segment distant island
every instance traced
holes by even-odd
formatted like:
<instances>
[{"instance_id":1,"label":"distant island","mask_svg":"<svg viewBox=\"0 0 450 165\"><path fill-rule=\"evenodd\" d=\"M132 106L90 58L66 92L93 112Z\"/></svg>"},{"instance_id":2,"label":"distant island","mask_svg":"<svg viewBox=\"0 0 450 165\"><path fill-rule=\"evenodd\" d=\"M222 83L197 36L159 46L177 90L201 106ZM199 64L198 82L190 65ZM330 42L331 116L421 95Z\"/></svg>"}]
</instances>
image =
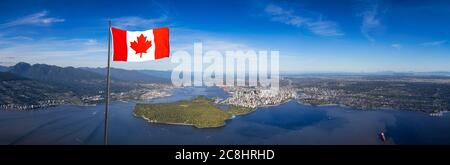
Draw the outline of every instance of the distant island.
<instances>
[{"instance_id":1,"label":"distant island","mask_svg":"<svg viewBox=\"0 0 450 165\"><path fill-rule=\"evenodd\" d=\"M135 106L134 113L137 117L141 117L150 122L167 124L190 125L199 128L209 128L220 127L225 125L225 121L234 117L238 115L244 115L254 111L256 109L244 107L231 105L226 109L221 109L213 102L215 101L204 96L199 96L191 100L186 100L170 103L146 104L138 104Z\"/></svg>"}]
</instances>

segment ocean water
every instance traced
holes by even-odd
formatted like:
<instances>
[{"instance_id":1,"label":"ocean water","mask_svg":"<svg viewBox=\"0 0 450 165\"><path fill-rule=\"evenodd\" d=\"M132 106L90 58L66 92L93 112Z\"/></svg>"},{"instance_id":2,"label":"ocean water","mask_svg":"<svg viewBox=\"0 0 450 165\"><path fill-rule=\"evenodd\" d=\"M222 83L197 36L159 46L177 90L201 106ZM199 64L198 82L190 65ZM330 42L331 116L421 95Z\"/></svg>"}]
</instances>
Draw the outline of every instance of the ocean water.
<instances>
[{"instance_id":1,"label":"ocean water","mask_svg":"<svg viewBox=\"0 0 450 165\"><path fill-rule=\"evenodd\" d=\"M149 123L142 119L135 117L132 112L136 101L123 102L117 101L110 104L109 128L109 144L116 144L382 144L450 144L450 115L446 113L440 117L432 117L425 113L394 110L357 110L335 106L327 107L320 107L304 105L291 101L277 106L258 108L255 112L229 120L224 127L216 128L200 129L189 126L172 125ZM0 144L103 144L103 121L104 103L94 106L80 106L66 105L28 112L6 111L0 111ZM170 102L192 98L199 95L204 95L211 98L225 98L228 94L217 88L186 88L175 90L173 96L151 100L145 102ZM388 141L383 142L378 135L383 131Z\"/></svg>"}]
</instances>

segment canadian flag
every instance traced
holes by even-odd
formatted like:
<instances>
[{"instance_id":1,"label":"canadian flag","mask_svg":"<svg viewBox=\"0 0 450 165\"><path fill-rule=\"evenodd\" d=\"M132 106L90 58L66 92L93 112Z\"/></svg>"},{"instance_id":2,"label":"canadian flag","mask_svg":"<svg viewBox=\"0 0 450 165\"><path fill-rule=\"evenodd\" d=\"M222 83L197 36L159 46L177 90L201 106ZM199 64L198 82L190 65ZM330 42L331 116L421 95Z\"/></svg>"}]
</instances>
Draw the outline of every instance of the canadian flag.
<instances>
[{"instance_id":1,"label":"canadian flag","mask_svg":"<svg viewBox=\"0 0 450 165\"><path fill-rule=\"evenodd\" d=\"M169 57L170 52L169 41L169 30L167 27L152 29L144 31L127 31L112 27L111 29L113 45L113 61L119 61L136 62L154 60Z\"/></svg>"}]
</instances>

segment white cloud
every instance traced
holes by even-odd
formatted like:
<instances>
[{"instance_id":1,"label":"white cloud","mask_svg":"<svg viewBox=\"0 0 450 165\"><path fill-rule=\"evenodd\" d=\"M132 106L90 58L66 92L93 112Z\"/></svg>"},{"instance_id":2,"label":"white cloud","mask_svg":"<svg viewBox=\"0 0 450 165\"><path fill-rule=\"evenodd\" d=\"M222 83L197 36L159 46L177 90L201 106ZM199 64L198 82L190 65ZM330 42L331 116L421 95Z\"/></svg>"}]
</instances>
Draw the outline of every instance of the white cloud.
<instances>
[{"instance_id":1,"label":"white cloud","mask_svg":"<svg viewBox=\"0 0 450 165\"><path fill-rule=\"evenodd\" d=\"M307 27L314 33L323 36L340 36L344 35L335 27L337 27L336 23L329 21L322 21L320 18L320 20L313 22L306 22Z\"/></svg>"},{"instance_id":2,"label":"white cloud","mask_svg":"<svg viewBox=\"0 0 450 165\"><path fill-rule=\"evenodd\" d=\"M362 23L360 28L363 35L363 36L371 42L375 42L375 40L373 36L372 35L373 32L377 32L379 29L383 27L382 23L381 22L381 13L380 13L378 8L378 4L369 4L368 7L364 7L366 8L360 15L362 18Z\"/></svg>"},{"instance_id":3,"label":"white cloud","mask_svg":"<svg viewBox=\"0 0 450 165\"><path fill-rule=\"evenodd\" d=\"M400 44L391 44L391 47L398 49L401 49L403 46Z\"/></svg>"},{"instance_id":4,"label":"white cloud","mask_svg":"<svg viewBox=\"0 0 450 165\"><path fill-rule=\"evenodd\" d=\"M201 43L203 46L203 52L213 50L218 51L222 53L224 53L227 51L235 51L240 50L244 51L253 50L257 51L258 50L252 48L249 46L245 44L232 42L227 40L222 40L218 38L206 38L202 40L194 42L194 41L190 42L186 42L182 44L180 44L174 45L174 51L182 50L189 51L193 51L193 49L194 43Z\"/></svg>"},{"instance_id":5,"label":"white cloud","mask_svg":"<svg viewBox=\"0 0 450 165\"><path fill-rule=\"evenodd\" d=\"M439 40L441 41L433 41L421 43L422 46L440 46L446 43L448 41L444 40Z\"/></svg>"},{"instance_id":6,"label":"white cloud","mask_svg":"<svg viewBox=\"0 0 450 165\"><path fill-rule=\"evenodd\" d=\"M126 29L143 28L144 28L148 29L157 27L160 23L167 21L168 17L164 15L158 18L152 18L148 19L135 16L130 16L115 18L111 19L112 23L113 26Z\"/></svg>"},{"instance_id":7,"label":"white cloud","mask_svg":"<svg viewBox=\"0 0 450 165\"><path fill-rule=\"evenodd\" d=\"M270 4L266 6L265 11L270 17L271 21L278 22L297 27L304 27L313 33L317 35L324 36L340 36L344 35L339 29L337 23L330 21L324 20L323 21L321 17L318 19L314 19L297 15L291 10L284 9L279 6L273 5L274 4Z\"/></svg>"},{"instance_id":8,"label":"white cloud","mask_svg":"<svg viewBox=\"0 0 450 165\"><path fill-rule=\"evenodd\" d=\"M49 25L53 23L62 22L66 21L65 20L60 18L57 18L49 17L47 11L42 11L37 13L36 13L17 19L13 21L1 24L0 23L0 28L6 28L15 26L28 25Z\"/></svg>"},{"instance_id":9,"label":"white cloud","mask_svg":"<svg viewBox=\"0 0 450 165\"><path fill-rule=\"evenodd\" d=\"M194 42L199 42L203 43L203 50L206 51L211 50L215 50L223 52L230 50L230 51L239 50L249 50L253 48L248 45L243 43L239 38L231 37L209 32L201 31L193 29L179 28L172 28L171 31L171 50L177 51L178 50L183 50L192 51Z\"/></svg>"},{"instance_id":10,"label":"white cloud","mask_svg":"<svg viewBox=\"0 0 450 165\"><path fill-rule=\"evenodd\" d=\"M98 44L97 40L93 39L89 39L85 41L84 44L87 45L97 45Z\"/></svg>"},{"instance_id":11,"label":"white cloud","mask_svg":"<svg viewBox=\"0 0 450 165\"><path fill-rule=\"evenodd\" d=\"M1 45L0 47L5 47L9 45L14 44L17 42L24 42L33 41L34 39L30 37L24 36L19 36L21 35L16 36L6 37L1 34L0 35L0 45Z\"/></svg>"},{"instance_id":12,"label":"white cloud","mask_svg":"<svg viewBox=\"0 0 450 165\"><path fill-rule=\"evenodd\" d=\"M271 20L275 22L279 22L294 26L299 27L306 21L305 19L300 17L293 14L293 11L289 10L286 10L278 6L271 4L270 4L266 6L265 11L265 12L271 16Z\"/></svg>"},{"instance_id":13,"label":"white cloud","mask_svg":"<svg viewBox=\"0 0 450 165\"><path fill-rule=\"evenodd\" d=\"M2 59L3 63L7 65L13 65L18 62L40 63L53 64L63 66L78 66L82 65L89 66L89 64L99 65L99 58L106 59L106 49L107 43L101 44L97 43L97 41L92 39L51 39L17 40L19 39L12 40L2 37L1 40L9 40L10 42L4 47L0 47L0 59Z\"/></svg>"},{"instance_id":14,"label":"white cloud","mask_svg":"<svg viewBox=\"0 0 450 165\"><path fill-rule=\"evenodd\" d=\"M289 11L285 10L278 6L271 4L270 4L266 6L265 11L268 13L275 15L292 15L292 11Z\"/></svg>"}]
</instances>

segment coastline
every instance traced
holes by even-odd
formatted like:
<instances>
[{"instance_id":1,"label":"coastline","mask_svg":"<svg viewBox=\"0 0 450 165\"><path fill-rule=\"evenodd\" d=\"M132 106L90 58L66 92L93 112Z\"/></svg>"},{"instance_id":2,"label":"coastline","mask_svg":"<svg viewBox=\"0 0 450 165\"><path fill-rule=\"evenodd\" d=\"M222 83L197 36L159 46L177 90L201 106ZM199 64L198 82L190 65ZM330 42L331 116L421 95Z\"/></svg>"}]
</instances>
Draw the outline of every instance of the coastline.
<instances>
[{"instance_id":1,"label":"coastline","mask_svg":"<svg viewBox=\"0 0 450 165\"><path fill-rule=\"evenodd\" d=\"M401 111L414 112L418 112L426 114L428 114L431 116L435 117L439 117L448 112L449 112L448 110L433 112L435 111L429 112L422 110L417 110L401 109L397 109L390 107L383 107L371 108L367 108L353 107L341 104L316 104L318 105L307 103L301 102L300 100L296 100L296 102L302 105L308 106L319 107L337 107L346 108L350 108L354 110L363 111L368 111L387 110Z\"/></svg>"},{"instance_id":2,"label":"coastline","mask_svg":"<svg viewBox=\"0 0 450 165\"><path fill-rule=\"evenodd\" d=\"M191 126L195 128L203 129L212 128L218 128L223 127L227 124L226 123L225 121L233 119L234 118L230 118L224 121L224 124L221 125L216 127L198 127L194 124L184 123L180 123L164 122L159 122L156 120L152 120L142 115L140 116L136 115L133 111L133 115L134 117L144 119L146 122L154 124L172 125L187 126Z\"/></svg>"},{"instance_id":3,"label":"coastline","mask_svg":"<svg viewBox=\"0 0 450 165\"><path fill-rule=\"evenodd\" d=\"M78 103L64 102L47 105L25 105L27 104L21 105L0 105L0 111L33 111L46 109L54 107L63 106L72 106L89 107L96 106L99 104L103 104L106 102L102 100L100 101L96 100L98 101L94 101L85 103ZM172 89L169 90L171 91L163 95L153 97L149 97L140 99L123 99L117 98L115 99L111 98L111 102L117 101L118 102L127 103L131 101L141 101L152 100L152 99L168 97L172 96ZM23 108L16 108L18 107L25 107Z\"/></svg>"}]
</instances>

